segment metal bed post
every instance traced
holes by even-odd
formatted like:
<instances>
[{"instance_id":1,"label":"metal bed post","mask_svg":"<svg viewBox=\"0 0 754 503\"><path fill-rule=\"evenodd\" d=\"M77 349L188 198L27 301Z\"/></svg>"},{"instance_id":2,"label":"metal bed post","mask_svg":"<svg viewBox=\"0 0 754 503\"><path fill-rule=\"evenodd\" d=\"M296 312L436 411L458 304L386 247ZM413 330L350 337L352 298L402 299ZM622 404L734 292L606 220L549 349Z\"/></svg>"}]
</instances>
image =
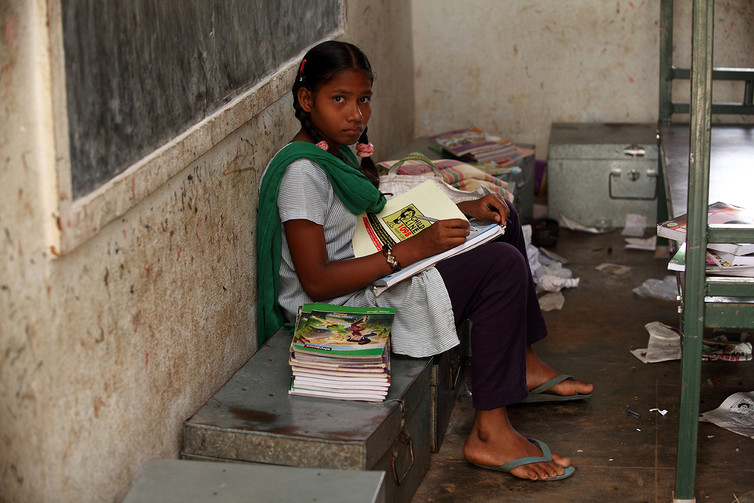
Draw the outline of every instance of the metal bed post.
<instances>
[{"instance_id":1,"label":"metal bed post","mask_svg":"<svg viewBox=\"0 0 754 503\"><path fill-rule=\"evenodd\" d=\"M688 188L688 219L685 285L685 304L683 316L683 344L681 378L681 398L680 407L675 502L695 502L694 491L700 390L702 345L704 324L705 266L707 239L707 216L709 180L711 127L711 100L713 27L714 21L714 0L694 0L693 9L690 120L690 142Z\"/></svg>"}]
</instances>

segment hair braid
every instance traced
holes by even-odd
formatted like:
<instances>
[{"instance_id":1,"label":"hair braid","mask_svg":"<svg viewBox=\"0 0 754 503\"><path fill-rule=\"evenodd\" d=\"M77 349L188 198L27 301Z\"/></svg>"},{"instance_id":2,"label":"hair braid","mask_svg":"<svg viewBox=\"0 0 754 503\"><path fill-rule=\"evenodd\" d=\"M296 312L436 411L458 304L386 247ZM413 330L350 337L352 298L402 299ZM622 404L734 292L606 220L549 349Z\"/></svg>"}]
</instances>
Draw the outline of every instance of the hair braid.
<instances>
[{"instance_id":1,"label":"hair braid","mask_svg":"<svg viewBox=\"0 0 754 503\"><path fill-rule=\"evenodd\" d=\"M379 176L377 168L371 156L369 157L363 157L360 164L361 170L364 174L372 183L375 187L379 188ZM366 127L357 142L365 144L369 144L368 136L367 135L368 127Z\"/></svg>"}]
</instances>

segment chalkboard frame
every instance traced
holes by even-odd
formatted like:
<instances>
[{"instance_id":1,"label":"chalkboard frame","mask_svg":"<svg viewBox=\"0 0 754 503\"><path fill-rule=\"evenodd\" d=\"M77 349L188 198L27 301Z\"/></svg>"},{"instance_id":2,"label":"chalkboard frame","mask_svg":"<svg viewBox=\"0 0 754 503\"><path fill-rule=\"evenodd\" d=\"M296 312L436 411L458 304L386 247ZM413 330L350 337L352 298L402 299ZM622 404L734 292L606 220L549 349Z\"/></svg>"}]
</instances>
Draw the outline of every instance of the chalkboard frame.
<instances>
[{"instance_id":1,"label":"chalkboard frame","mask_svg":"<svg viewBox=\"0 0 754 503\"><path fill-rule=\"evenodd\" d=\"M288 94L300 59L308 48L324 39L337 38L344 32L345 6L342 0L338 4L338 26L324 37L314 40L292 58L280 62L260 80L199 121L152 150L112 178L80 197L74 197L73 190L67 107L61 5L60 1L48 3L52 73L52 104L55 126L56 173L58 180L58 194L55 212L58 234L51 242L50 251L55 256L69 252L96 235L101 229L133 208L170 179L210 150L219 142L274 103Z\"/></svg>"}]
</instances>

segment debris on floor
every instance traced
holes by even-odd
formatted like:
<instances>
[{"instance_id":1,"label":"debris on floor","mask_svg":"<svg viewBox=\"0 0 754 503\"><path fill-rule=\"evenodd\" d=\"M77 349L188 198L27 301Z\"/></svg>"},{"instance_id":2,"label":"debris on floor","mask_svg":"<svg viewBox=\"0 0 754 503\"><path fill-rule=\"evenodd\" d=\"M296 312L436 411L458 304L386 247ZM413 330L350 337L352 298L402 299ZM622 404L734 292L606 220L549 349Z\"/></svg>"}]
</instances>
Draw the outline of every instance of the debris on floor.
<instances>
[{"instance_id":1,"label":"debris on floor","mask_svg":"<svg viewBox=\"0 0 754 503\"><path fill-rule=\"evenodd\" d=\"M612 231L610 222L603 220L599 225L591 226L586 226L581 224L562 215L561 215L558 222L560 226L575 231L579 231L594 234L601 234Z\"/></svg>"},{"instance_id":2,"label":"debris on floor","mask_svg":"<svg viewBox=\"0 0 754 503\"><path fill-rule=\"evenodd\" d=\"M531 243L532 229L531 225L524 225L522 228L526 245L526 249L530 267L538 294L545 292L559 292L564 288L574 288L578 286L579 282L579 278L573 278L573 272L569 269L562 266L568 260L554 253L542 251ZM556 306L561 301L555 297L545 300L551 304L553 300L557 301L551 306ZM551 307L551 309L559 309L563 307L561 302L559 307ZM543 302L540 298L540 306Z\"/></svg>"},{"instance_id":3,"label":"debris on floor","mask_svg":"<svg viewBox=\"0 0 754 503\"><path fill-rule=\"evenodd\" d=\"M595 269L600 271L607 272L618 275L624 274L630 271L631 267L623 265L611 263L603 263L595 267Z\"/></svg>"},{"instance_id":4,"label":"debris on floor","mask_svg":"<svg viewBox=\"0 0 754 503\"><path fill-rule=\"evenodd\" d=\"M702 422L709 422L735 433L754 439L754 391L748 392L737 392L731 395L716 409L702 413L699 419Z\"/></svg>"},{"instance_id":5,"label":"debris on floor","mask_svg":"<svg viewBox=\"0 0 754 503\"><path fill-rule=\"evenodd\" d=\"M555 310L561 310L564 305L565 299L564 295L560 292L549 292L539 297L540 309L545 312Z\"/></svg>"},{"instance_id":6,"label":"debris on floor","mask_svg":"<svg viewBox=\"0 0 754 503\"><path fill-rule=\"evenodd\" d=\"M626 243L625 248L627 249L631 249L649 251L656 251L656 236L652 236L648 238L630 237L625 238Z\"/></svg>"},{"instance_id":7,"label":"debris on floor","mask_svg":"<svg viewBox=\"0 0 754 503\"><path fill-rule=\"evenodd\" d=\"M702 357L703 361L712 360L721 360L735 362L752 361L752 343L746 340L746 332L740 340L730 340L726 334L720 334L710 338L705 338L703 341Z\"/></svg>"},{"instance_id":8,"label":"debris on floor","mask_svg":"<svg viewBox=\"0 0 754 503\"><path fill-rule=\"evenodd\" d=\"M662 280L651 278L647 279L639 286L632 290L633 293L641 297L659 298L657 299L677 301L678 291L676 277L672 275L668 275Z\"/></svg>"},{"instance_id":9,"label":"debris on floor","mask_svg":"<svg viewBox=\"0 0 754 503\"><path fill-rule=\"evenodd\" d=\"M623 236L642 237L645 231L647 222L646 216L639 214L627 213L624 229L621 233Z\"/></svg>"},{"instance_id":10,"label":"debris on floor","mask_svg":"<svg viewBox=\"0 0 754 503\"><path fill-rule=\"evenodd\" d=\"M656 321L645 324L645 328L649 334L648 348L632 349L631 353L644 363L654 363L671 360L677 360L681 358L681 337L679 331L669 326L659 322Z\"/></svg>"}]
</instances>

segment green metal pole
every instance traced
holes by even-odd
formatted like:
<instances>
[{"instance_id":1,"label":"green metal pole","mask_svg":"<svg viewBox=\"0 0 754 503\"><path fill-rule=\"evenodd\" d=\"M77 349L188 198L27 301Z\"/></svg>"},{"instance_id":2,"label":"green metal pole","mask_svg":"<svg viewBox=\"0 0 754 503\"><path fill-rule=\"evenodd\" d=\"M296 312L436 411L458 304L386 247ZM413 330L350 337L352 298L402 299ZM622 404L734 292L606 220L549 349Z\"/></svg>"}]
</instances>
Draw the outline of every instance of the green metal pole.
<instances>
[{"instance_id":1,"label":"green metal pole","mask_svg":"<svg viewBox=\"0 0 754 503\"><path fill-rule=\"evenodd\" d=\"M659 92L660 96L659 103L659 123L671 124L673 111L672 102L672 78L673 52L672 48L673 42L673 0L662 0L660 10L660 32L659 36L660 44Z\"/></svg>"},{"instance_id":2,"label":"green metal pole","mask_svg":"<svg viewBox=\"0 0 754 503\"><path fill-rule=\"evenodd\" d=\"M709 184L712 71L713 23L714 0L694 0L693 9L691 95L690 106L690 152L689 157L688 218L685 285L685 305L683 317L683 344L677 469L676 474L676 501L695 501L694 492L701 371L701 360L704 319L705 263L707 239L707 215Z\"/></svg>"}]
</instances>

